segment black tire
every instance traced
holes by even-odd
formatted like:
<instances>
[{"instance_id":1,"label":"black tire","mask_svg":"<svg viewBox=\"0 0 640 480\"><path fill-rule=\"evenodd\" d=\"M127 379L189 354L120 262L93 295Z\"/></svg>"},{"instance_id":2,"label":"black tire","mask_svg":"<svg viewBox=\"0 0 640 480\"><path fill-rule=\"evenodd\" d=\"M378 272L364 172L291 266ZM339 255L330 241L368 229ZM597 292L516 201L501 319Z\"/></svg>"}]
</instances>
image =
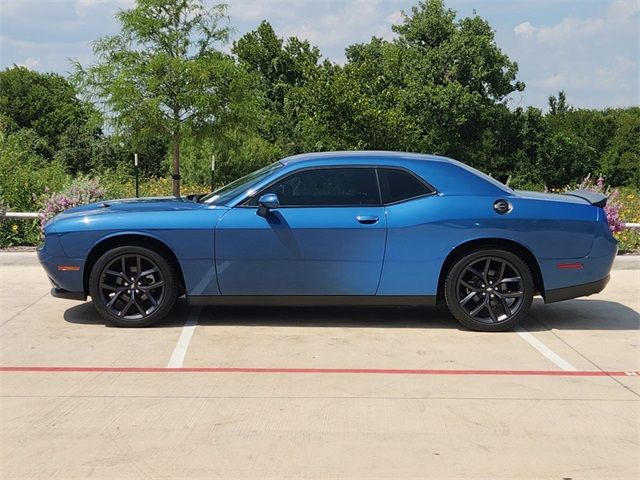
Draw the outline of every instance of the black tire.
<instances>
[{"instance_id":1,"label":"black tire","mask_svg":"<svg viewBox=\"0 0 640 480\"><path fill-rule=\"evenodd\" d=\"M457 260L447 273L444 290L446 303L452 315L462 324L471 330L491 332L512 329L528 312L535 292L535 288L530 268L521 258L509 251L485 248L469 252Z\"/></svg>"},{"instance_id":2,"label":"black tire","mask_svg":"<svg viewBox=\"0 0 640 480\"><path fill-rule=\"evenodd\" d=\"M175 271L171 264L155 251L139 246L122 246L109 251L102 255L94 265L89 278L89 292L96 309L107 322L123 327L140 327L152 325L166 316L174 306L177 296L178 284Z\"/></svg>"}]
</instances>

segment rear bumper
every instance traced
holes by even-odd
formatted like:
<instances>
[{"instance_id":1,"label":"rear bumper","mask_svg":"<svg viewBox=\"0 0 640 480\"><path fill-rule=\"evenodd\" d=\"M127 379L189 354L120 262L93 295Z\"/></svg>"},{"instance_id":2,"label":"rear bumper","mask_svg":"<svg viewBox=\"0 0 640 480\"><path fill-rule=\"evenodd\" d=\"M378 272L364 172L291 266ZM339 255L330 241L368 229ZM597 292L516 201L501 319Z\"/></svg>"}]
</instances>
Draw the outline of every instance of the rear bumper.
<instances>
[{"instance_id":1,"label":"rear bumper","mask_svg":"<svg viewBox=\"0 0 640 480\"><path fill-rule=\"evenodd\" d=\"M590 295L601 292L605 287L609 281L610 277L608 274L607 276L597 281L584 284L561 288L549 290L546 291L544 297L545 303L552 303L561 301Z\"/></svg>"},{"instance_id":2,"label":"rear bumper","mask_svg":"<svg viewBox=\"0 0 640 480\"><path fill-rule=\"evenodd\" d=\"M82 301L86 300L86 295L82 292L71 292L54 286L51 290L51 295L56 298L68 299L73 300L78 300Z\"/></svg>"}]
</instances>

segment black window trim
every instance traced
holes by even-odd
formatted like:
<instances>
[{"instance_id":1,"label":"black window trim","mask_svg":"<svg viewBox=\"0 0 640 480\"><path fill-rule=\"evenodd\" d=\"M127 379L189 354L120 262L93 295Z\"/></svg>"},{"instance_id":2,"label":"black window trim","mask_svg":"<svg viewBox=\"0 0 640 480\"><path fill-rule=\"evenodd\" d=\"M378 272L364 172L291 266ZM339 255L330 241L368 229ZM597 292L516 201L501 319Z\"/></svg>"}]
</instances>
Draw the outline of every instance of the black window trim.
<instances>
[{"instance_id":1,"label":"black window trim","mask_svg":"<svg viewBox=\"0 0 640 480\"><path fill-rule=\"evenodd\" d=\"M376 207L399 204L416 199L429 196L437 195L438 191L426 181L410 170L404 167L383 165L361 164L349 165L329 165L304 167L290 172L274 180L253 194L238 202L234 208L259 208L255 205L248 205L254 198L258 198L274 185L288 178L293 175L310 170L342 169L349 168L349 169L360 168L373 169L375 176L378 193L379 202L375 204L363 205L285 205L278 207L278 209L291 208L342 208L365 207ZM393 202L384 203L382 200L382 193L378 171L380 169L392 169L399 170L408 174L415 178L418 182L424 185L430 192L423 194L410 197Z\"/></svg>"}]
</instances>

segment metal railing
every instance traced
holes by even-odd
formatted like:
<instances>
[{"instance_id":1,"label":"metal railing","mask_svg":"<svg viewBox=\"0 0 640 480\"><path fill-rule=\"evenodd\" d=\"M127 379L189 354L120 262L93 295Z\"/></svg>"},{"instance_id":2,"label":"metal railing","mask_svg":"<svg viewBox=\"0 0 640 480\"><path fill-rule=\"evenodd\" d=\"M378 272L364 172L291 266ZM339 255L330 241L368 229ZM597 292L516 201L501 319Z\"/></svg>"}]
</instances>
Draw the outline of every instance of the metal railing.
<instances>
[{"instance_id":1,"label":"metal railing","mask_svg":"<svg viewBox=\"0 0 640 480\"><path fill-rule=\"evenodd\" d=\"M3 216L0 213L0 217L2 216L10 218L18 218L31 219L35 219L39 218L38 213L34 212L5 212Z\"/></svg>"}]
</instances>

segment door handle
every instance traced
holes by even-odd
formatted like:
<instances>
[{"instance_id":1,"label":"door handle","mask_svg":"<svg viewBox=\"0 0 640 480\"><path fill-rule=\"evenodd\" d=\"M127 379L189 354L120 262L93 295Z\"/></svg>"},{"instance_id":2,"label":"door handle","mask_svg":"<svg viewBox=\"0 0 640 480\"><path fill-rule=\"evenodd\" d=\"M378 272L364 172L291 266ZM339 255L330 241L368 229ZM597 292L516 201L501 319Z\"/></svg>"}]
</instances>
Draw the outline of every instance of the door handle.
<instances>
[{"instance_id":1,"label":"door handle","mask_svg":"<svg viewBox=\"0 0 640 480\"><path fill-rule=\"evenodd\" d=\"M376 216L357 216L356 218L359 223L368 225L375 224L378 222L379 218Z\"/></svg>"}]
</instances>

